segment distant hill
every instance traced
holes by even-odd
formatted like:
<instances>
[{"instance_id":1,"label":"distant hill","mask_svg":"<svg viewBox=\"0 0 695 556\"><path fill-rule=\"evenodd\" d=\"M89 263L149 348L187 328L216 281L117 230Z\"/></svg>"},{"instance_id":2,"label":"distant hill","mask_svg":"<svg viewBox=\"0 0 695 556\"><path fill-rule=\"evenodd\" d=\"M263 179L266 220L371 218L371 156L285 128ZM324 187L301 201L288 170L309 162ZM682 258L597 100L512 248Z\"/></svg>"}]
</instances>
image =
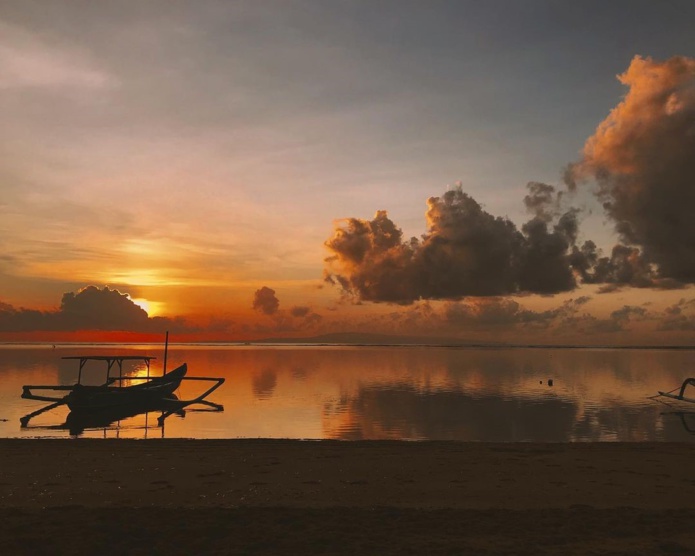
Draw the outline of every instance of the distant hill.
<instances>
[{"instance_id":1,"label":"distant hill","mask_svg":"<svg viewBox=\"0 0 695 556\"><path fill-rule=\"evenodd\" d=\"M437 346L476 347L503 348L574 349L599 348L624 349L666 349L695 350L695 345L609 345L598 344L594 345L539 343L518 343L469 341L457 338L441 338L425 336L414 336L379 334L355 332L338 332L310 337L268 338L247 342L254 345L265 344L281 344L285 345L300 344L335 345L374 346L389 346L414 345Z\"/></svg>"}]
</instances>

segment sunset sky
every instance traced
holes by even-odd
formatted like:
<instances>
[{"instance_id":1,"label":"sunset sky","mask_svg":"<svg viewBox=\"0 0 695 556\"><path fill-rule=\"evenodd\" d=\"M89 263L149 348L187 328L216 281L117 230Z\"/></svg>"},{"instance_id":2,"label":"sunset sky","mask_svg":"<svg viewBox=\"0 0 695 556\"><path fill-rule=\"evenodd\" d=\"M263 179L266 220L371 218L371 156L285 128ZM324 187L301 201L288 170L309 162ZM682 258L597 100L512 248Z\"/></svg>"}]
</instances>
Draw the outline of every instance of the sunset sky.
<instances>
[{"instance_id":1,"label":"sunset sky","mask_svg":"<svg viewBox=\"0 0 695 556\"><path fill-rule=\"evenodd\" d=\"M601 344L691 344L695 338L695 9L693 1L305 1L0 1L0 341L119 338L113 331L156 335L169 328L179 339L240 340L354 331L476 341Z\"/></svg>"}]
</instances>

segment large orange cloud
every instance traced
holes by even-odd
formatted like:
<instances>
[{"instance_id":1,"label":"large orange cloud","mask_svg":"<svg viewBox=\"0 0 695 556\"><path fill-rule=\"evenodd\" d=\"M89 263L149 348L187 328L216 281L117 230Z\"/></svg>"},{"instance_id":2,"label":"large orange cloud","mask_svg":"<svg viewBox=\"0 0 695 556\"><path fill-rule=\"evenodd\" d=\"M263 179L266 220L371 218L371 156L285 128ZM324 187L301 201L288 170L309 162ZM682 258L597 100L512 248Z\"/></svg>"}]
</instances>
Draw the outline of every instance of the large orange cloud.
<instances>
[{"instance_id":1,"label":"large orange cloud","mask_svg":"<svg viewBox=\"0 0 695 556\"><path fill-rule=\"evenodd\" d=\"M677 57L661 62L638 56L633 59L627 71L617 78L630 89L623 101L615 107L586 142L582 160L572 167L568 175L570 184L592 178L598 183L598 193L607 213L615 222L616 229L625 244L640 247L646 261L657 265L660 276L690 283L695 282L695 226L692 221L695 210L695 58Z\"/></svg>"}]
</instances>

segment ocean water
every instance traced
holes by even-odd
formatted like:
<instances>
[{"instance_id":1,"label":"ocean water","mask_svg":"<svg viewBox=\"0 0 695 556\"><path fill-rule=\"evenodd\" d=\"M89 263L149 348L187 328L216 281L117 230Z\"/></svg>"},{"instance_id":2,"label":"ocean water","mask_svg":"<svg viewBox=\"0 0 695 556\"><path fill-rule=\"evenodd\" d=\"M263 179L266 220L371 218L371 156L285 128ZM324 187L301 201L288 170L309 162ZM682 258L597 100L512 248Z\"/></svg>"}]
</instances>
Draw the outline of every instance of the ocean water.
<instances>
[{"instance_id":1,"label":"ocean water","mask_svg":"<svg viewBox=\"0 0 695 556\"><path fill-rule=\"evenodd\" d=\"M79 363L62 357L78 355L147 355L157 357L152 363L152 375L162 374L162 346L106 345L0 346L0 437L245 438L451 440L455 441L542 442L590 441L695 441L695 404L662 402L651 398L660 390L676 389L687 376L695 376L695 350L493 348L296 346L246 346L170 345L167 368L188 362L189 376L225 377L226 383L208 399L225 407L221 412L209 407L188 407L183 415L171 415L158 427L156 411L110 422L84 423L75 426L65 405L40 414L23 423L19 419L48 405L44 402L21 399L22 385L74 384ZM180 399L193 399L205 390L207 383L187 380L177 392ZM105 375L105 362L94 362L84 369L85 378L97 384ZM123 369L131 375L143 375L143 364L130 364Z\"/></svg>"}]
</instances>

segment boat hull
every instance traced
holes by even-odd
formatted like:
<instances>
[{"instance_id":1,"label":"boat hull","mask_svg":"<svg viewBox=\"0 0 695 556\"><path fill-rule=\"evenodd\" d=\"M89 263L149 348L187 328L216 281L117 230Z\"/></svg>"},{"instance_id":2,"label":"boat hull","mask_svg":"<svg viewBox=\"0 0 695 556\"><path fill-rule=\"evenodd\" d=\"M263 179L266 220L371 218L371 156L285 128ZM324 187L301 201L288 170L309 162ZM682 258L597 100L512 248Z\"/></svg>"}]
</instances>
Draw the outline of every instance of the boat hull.
<instances>
[{"instance_id":1,"label":"boat hull","mask_svg":"<svg viewBox=\"0 0 695 556\"><path fill-rule=\"evenodd\" d=\"M86 386L82 385L76 386L66 398L66 402L70 410L74 412L88 412L114 408L146 406L157 402L171 396L179 386L187 371L187 365L183 364L165 375L152 378L144 383L126 387L112 386Z\"/></svg>"}]
</instances>

